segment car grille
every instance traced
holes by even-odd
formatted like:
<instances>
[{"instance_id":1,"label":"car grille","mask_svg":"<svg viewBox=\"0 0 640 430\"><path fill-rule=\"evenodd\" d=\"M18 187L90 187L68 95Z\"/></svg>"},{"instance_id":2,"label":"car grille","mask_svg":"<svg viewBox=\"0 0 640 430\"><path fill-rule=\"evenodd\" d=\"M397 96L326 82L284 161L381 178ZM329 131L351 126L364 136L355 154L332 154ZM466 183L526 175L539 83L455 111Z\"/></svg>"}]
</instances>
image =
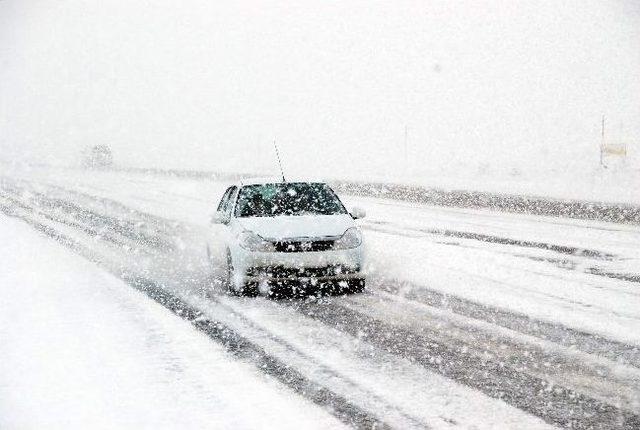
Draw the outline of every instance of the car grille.
<instances>
[{"instance_id":1,"label":"car grille","mask_svg":"<svg viewBox=\"0 0 640 430\"><path fill-rule=\"evenodd\" d=\"M315 268L301 268L278 266L262 267L250 268L247 272L247 276L258 277L264 276L264 277L280 279L291 278L310 278L333 277L343 274L350 274L357 273L360 269L357 267L350 267L339 265L330 265L330 266Z\"/></svg>"},{"instance_id":2,"label":"car grille","mask_svg":"<svg viewBox=\"0 0 640 430\"><path fill-rule=\"evenodd\" d=\"M277 252L314 252L325 251L333 249L334 244L334 240L321 240L319 241L277 241L273 243Z\"/></svg>"}]
</instances>

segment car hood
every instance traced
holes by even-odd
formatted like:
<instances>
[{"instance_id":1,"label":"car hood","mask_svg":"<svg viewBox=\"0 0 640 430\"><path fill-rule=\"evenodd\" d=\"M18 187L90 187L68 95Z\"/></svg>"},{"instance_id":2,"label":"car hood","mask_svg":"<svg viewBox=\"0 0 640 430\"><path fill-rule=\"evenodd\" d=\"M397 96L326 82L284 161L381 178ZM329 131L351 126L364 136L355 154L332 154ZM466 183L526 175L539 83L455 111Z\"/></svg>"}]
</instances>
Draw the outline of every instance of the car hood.
<instances>
[{"instance_id":1,"label":"car hood","mask_svg":"<svg viewBox=\"0 0 640 430\"><path fill-rule=\"evenodd\" d=\"M356 225L350 215L346 214L341 214L337 215L314 215L292 216L260 217L256 217L236 218L243 228L259 235L265 239L276 240L302 238L311 238L334 237L342 236L347 229Z\"/></svg>"}]
</instances>

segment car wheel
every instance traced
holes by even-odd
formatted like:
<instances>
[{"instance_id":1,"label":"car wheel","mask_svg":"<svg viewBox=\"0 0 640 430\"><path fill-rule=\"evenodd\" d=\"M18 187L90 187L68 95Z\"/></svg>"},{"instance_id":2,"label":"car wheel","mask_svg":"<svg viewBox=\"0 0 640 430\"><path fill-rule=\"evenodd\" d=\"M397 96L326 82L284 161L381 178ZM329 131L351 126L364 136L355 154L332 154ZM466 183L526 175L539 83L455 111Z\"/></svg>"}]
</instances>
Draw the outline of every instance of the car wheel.
<instances>
[{"instance_id":1,"label":"car wheel","mask_svg":"<svg viewBox=\"0 0 640 430\"><path fill-rule=\"evenodd\" d=\"M257 283L256 282L252 282L250 283L246 283L242 285L240 292L241 295L249 297L257 297L260 293L259 287Z\"/></svg>"},{"instance_id":2,"label":"car wheel","mask_svg":"<svg viewBox=\"0 0 640 430\"><path fill-rule=\"evenodd\" d=\"M349 284L350 290L354 293L360 293L364 292L366 283L365 279L357 279L350 281L350 286Z\"/></svg>"},{"instance_id":3,"label":"car wheel","mask_svg":"<svg viewBox=\"0 0 640 430\"><path fill-rule=\"evenodd\" d=\"M245 296L254 297L259 295L259 291L258 286L255 282L249 283L243 283L240 285L237 284L234 279L235 270L233 266L233 261L230 253L228 251L227 256L227 266L226 279L225 281L227 288L228 293L232 295L241 296Z\"/></svg>"},{"instance_id":4,"label":"car wheel","mask_svg":"<svg viewBox=\"0 0 640 430\"><path fill-rule=\"evenodd\" d=\"M230 252L227 252L226 265L226 272L225 285L228 293L233 295L237 295L239 293L235 287L234 276L234 271L233 264Z\"/></svg>"}]
</instances>

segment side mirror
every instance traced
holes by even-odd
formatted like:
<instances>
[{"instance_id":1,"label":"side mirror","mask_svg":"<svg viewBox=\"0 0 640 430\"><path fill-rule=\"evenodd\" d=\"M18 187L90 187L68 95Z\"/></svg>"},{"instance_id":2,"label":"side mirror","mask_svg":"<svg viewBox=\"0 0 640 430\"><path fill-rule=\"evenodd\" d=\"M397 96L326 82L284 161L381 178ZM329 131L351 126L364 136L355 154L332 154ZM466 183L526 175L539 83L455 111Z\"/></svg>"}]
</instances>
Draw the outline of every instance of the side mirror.
<instances>
[{"instance_id":1,"label":"side mirror","mask_svg":"<svg viewBox=\"0 0 640 430\"><path fill-rule=\"evenodd\" d=\"M210 220L210 224L226 224L226 218L224 213L222 212L216 212L211 216Z\"/></svg>"},{"instance_id":2,"label":"side mirror","mask_svg":"<svg viewBox=\"0 0 640 430\"><path fill-rule=\"evenodd\" d=\"M365 217L366 217L366 211L363 209L359 207L353 207L351 211L350 210L350 215L351 215L353 219L361 219Z\"/></svg>"}]
</instances>

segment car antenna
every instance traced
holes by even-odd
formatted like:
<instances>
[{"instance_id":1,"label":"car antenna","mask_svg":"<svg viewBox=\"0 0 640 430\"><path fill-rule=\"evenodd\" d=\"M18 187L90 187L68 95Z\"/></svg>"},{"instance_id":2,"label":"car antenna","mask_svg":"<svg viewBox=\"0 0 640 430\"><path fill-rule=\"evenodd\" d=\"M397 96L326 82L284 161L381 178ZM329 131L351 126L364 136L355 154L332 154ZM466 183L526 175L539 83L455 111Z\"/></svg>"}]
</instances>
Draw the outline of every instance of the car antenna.
<instances>
[{"instance_id":1,"label":"car antenna","mask_svg":"<svg viewBox=\"0 0 640 430\"><path fill-rule=\"evenodd\" d=\"M286 181L282 166L281 162L277 145L275 140L275 138L273 142L279 166L282 177L282 182L285 183Z\"/></svg>"}]
</instances>

